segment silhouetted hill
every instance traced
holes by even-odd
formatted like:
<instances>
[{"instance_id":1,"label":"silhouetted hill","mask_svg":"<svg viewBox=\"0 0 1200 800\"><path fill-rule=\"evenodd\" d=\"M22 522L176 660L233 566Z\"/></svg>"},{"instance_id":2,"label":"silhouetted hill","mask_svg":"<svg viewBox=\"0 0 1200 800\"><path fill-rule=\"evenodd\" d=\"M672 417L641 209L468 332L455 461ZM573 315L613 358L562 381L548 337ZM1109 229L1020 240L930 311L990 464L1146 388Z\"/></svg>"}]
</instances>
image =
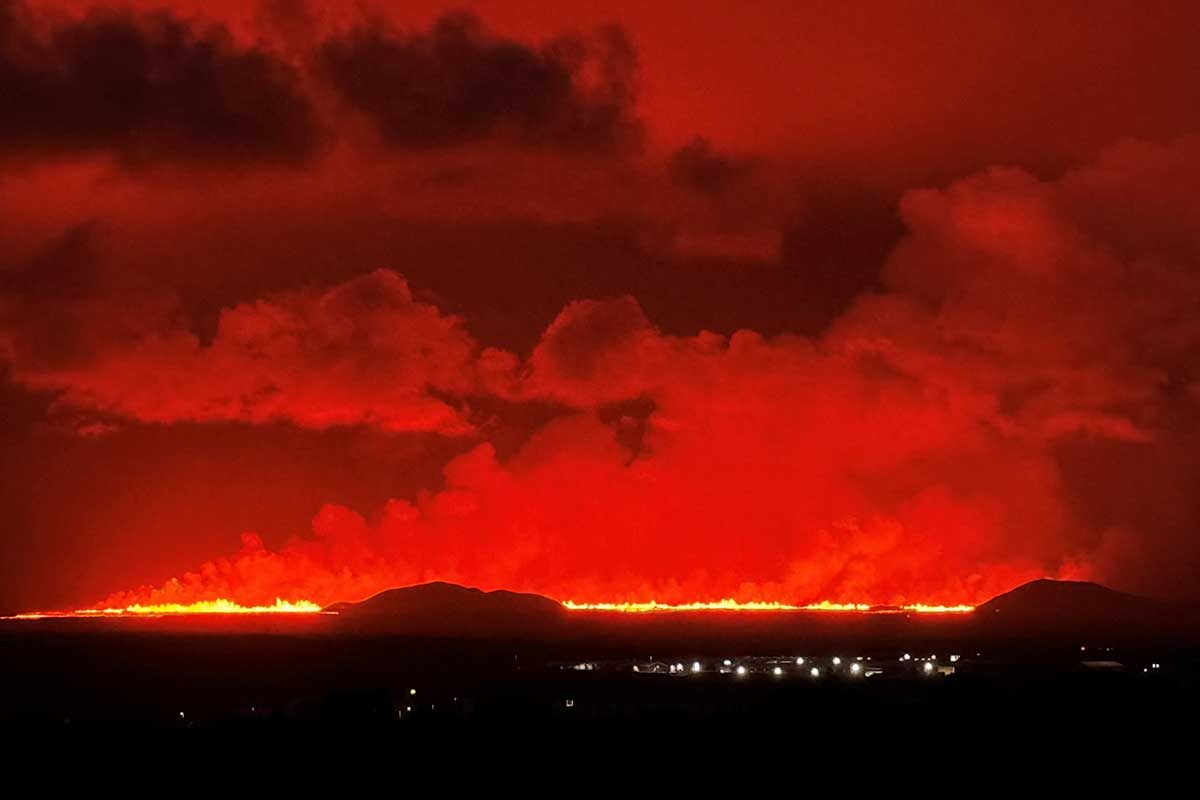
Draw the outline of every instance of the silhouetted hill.
<instances>
[{"instance_id":1,"label":"silhouetted hill","mask_svg":"<svg viewBox=\"0 0 1200 800\"><path fill-rule=\"evenodd\" d=\"M344 602L331 605L324 610L338 612L338 627L377 632L438 636L471 637L538 636L554 634L561 628L567 613L560 603L540 595L517 593L502 590L487 592L443 582L431 583L383 591L361 602Z\"/></svg>"},{"instance_id":2,"label":"silhouetted hill","mask_svg":"<svg viewBox=\"0 0 1200 800\"><path fill-rule=\"evenodd\" d=\"M700 652L727 647L763 648L802 637L810 642L843 640L904 647L919 640L976 635L984 639L1135 639L1200 633L1200 616L1196 610L1109 589L1094 583L1042 579L1027 583L980 605L972 615L914 619L909 614L865 614L677 612L639 615L567 612L557 601L535 594L482 590L438 582L384 591L358 603L335 603L325 610L338 612L333 625L340 631L469 639L534 639L572 642L593 653L610 647L623 652L686 645Z\"/></svg>"},{"instance_id":3,"label":"silhouetted hill","mask_svg":"<svg viewBox=\"0 0 1200 800\"><path fill-rule=\"evenodd\" d=\"M1187 627L1191 623L1190 614L1184 610L1161 601L1113 590L1095 583L1043 579L1030 582L998 596L977 607L973 615L982 629L991 632L1030 636L1083 634L1127 637Z\"/></svg>"}]
</instances>

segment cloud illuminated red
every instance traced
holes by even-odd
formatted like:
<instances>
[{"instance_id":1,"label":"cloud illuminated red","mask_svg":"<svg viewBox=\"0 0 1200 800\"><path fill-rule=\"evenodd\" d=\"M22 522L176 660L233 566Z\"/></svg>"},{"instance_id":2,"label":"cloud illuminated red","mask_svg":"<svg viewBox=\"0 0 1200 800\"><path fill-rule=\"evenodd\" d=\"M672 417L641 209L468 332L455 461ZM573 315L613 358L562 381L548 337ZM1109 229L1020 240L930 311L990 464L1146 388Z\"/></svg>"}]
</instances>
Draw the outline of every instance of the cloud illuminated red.
<instances>
[{"instance_id":1,"label":"cloud illuminated red","mask_svg":"<svg viewBox=\"0 0 1200 800\"><path fill-rule=\"evenodd\" d=\"M1064 6L1023 22L985 10L878 9L864 21L784 3L689 27L633 6L602 20L574 3L536 13L506 3L461 16L433 4L345 11L291 4L104 8L0 2L0 88L21 102L0 139L0 199L11 212L0 234L0 364L14 405L0 499L16 527L41 534L3 545L14 554L11 602L185 603L222 598L257 606L282 598L328 603L431 579L581 600L975 603L1035 576L1088 577L1134 590L1190 595L1200 564L1194 504L1200 435L1199 117L1159 76L1194 64L1191 15L1144 14L1136 31L1120 22L1137 9L1113 3L1110 23ZM262 474L264 501L227 520L249 493L216 477L273 435L301 443L271 458L287 480ZM164 468L164 486L51 465L129 442L113 471ZM209 477L179 494L176 441L213 431ZM76 568L78 586L45 588L59 549ZM799 54L770 34L802 22L814 37ZM344 475L323 468L355 436ZM81 497L100 497L104 522L94 521ZM1112 77L1111 48L1123 51L1129 69ZM763 70L730 72L734 52Z\"/></svg>"}]
</instances>

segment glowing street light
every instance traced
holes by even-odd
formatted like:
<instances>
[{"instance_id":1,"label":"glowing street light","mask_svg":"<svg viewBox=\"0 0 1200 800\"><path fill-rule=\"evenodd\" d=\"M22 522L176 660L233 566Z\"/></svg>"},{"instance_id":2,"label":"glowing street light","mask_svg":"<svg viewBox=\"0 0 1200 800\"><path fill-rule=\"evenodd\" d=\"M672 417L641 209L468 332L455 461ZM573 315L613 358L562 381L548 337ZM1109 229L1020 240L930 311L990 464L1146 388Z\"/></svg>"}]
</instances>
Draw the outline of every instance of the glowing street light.
<instances>
[{"instance_id":1,"label":"glowing street light","mask_svg":"<svg viewBox=\"0 0 1200 800\"><path fill-rule=\"evenodd\" d=\"M810 671L810 675L814 678L818 678L820 676L820 672L817 667L813 667Z\"/></svg>"},{"instance_id":2,"label":"glowing street light","mask_svg":"<svg viewBox=\"0 0 1200 800\"><path fill-rule=\"evenodd\" d=\"M746 667L740 664L736 669L736 674L743 677L746 673Z\"/></svg>"},{"instance_id":3,"label":"glowing street light","mask_svg":"<svg viewBox=\"0 0 1200 800\"><path fill-rule=\"evenodd\" d=\"M773 674L776 676L781 676L783 673L782 667L776 666L773 670Z\"/></svg>"}]
</instances>

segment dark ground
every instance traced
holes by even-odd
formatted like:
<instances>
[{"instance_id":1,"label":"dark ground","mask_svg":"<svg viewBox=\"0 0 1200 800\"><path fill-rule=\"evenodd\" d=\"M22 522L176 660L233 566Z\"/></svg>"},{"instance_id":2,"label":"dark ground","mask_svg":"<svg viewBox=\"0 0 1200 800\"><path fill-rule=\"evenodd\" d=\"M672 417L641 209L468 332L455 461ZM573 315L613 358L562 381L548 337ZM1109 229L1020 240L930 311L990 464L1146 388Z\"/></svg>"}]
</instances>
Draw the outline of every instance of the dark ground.
<instances>
[{"instance_id":1,"label":"dark ground","mask_svg":"<svg viewBox=\"0 0 1200 800\"><path fill-rule=\"evenodd\" d=\"M696 623L628 622L596 617L584 631L557 640L491 641L339 633L327 619L256 622L237 620L48 620L0 622L0 725L9 728L100 730L115 724L146 730L196 729L259 732L340 726L400 733L466 725L576 727L585 720L625 726L639 735L696 735L707 730L759 731L784 725L808 736L826 729L853 730L863 737L882 737L915 721L962 731L1003 720L1051 726L1072 724L1190 726L1200 708L1200 647L1193 641L1025 639L981 635L957 621L824 621L806 628L792 621L784 631L766 619L732 629L733 621ZM717 673L725 658L747 667L747 675ZM936 653L938 671L953 666L953 674L925 673L923 661ZM883 671L868 678L848 670L861 657L860 665ZM675 663L685 664L684 674L649 673ZM816 663L823 673L815 680L807 671ZM695 660L702 661L703 673L690 673Z\"/></svg>"}]
</instances>

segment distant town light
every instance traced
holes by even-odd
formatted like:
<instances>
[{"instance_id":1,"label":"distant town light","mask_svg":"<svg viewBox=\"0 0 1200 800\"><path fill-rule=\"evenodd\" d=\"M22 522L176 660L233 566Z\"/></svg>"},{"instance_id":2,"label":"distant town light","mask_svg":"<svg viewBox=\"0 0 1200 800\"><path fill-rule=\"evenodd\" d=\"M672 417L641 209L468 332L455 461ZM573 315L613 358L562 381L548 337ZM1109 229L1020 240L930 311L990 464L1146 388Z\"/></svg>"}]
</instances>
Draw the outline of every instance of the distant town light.
<instances>
[{"instance_id":1,"label":"distant town light","mask_svg":"<svg viewBox=\"0 0 1200 800\"><path fill-rule=\"evenodd\" d=\"M926 673L930 673L934 670L934 665L930 662L925 662L924 666L924 670Z\"/></svg>"},{"instance_id":2,"label":"distant town light","mask_svg":"<svg viewBox=\"0 0 1200 800\"><path fill-rule=\"evenodd\" d=\"M802 657L798 657L796 660L796 664L801 666L805 663L805 659Z\"/></svg>"},{"instance_id":3,"label":"distant town light","mask_svg":"<svg viewBox=\"0 0 1200 800\"><path fill-rule=\"evenodd\" d=\"M813 667L810 671L810 675L814 678L819 677L820 673L819 669L817 667Z\"/></svg>"},{"instance_id":4,"label":"distant town light","mask_svg":"<svg viewBox=\"0 0 1200 800\"><path fill-rule=\"evenodd\" d=\"M852 673L858 675L861 671L861 665L857 663L853 663L850 668Z\"/></svg>"},{"instance_id":5,"label":"distant town light","mask_svg":"<svg viewBox=\"0 0 1200 800\"><path fill-rule=\"evenodd\" d=\"M832 663L836 666L840 665L841 661L840 657L835 656L832 660Z\"/></svg>"},{"instance_id":6,"label":"distant town light","mask_svg":"<svg viewBox=\"0 0 1200 800\"><path fill-rule=\"evenodd\" d=\"M693 662L692 667L692 672L697 673L702 672L702 665L698 662Z\"/></svg>"},{"instance_id":7,"label":"distant town light","mask_svg":"<svg viewBox=\"0 0 1200 800\"><path fill-rule=\"evenodd\" d=\"M746 666L739 665L736 670L736 673L741 676L746 674Z\"/></svg>"},{"instance_id":8,"label":"distant town light","mask_svg":"<svg viewBox=\"0 0 1200 800\"><path fill-rule=\"evenodd\" d=\"M777 666L773 669L773 674L777 676L783 675L783 671L781 667Z\"/></svg>"}]
</instances>

